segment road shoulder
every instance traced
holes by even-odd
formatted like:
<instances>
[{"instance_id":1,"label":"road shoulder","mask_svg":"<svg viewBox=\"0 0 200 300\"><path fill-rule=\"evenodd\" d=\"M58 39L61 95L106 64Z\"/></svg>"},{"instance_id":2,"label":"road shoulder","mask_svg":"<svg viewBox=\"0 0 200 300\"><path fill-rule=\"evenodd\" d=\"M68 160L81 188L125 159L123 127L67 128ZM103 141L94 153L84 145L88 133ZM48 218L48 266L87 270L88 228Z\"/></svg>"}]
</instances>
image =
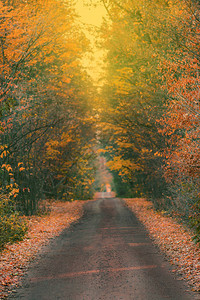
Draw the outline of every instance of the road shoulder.
<instances>
[{"instance_id":1,"label":"road shoulder","mask_svg":"<svg viewBox=\"0 0 200 300\"><path fill-rule=\"evenodd\" d=\"M135 213L138 218L145 226L148 231L150 236L153 240L167 257L167 258L173 266L173 270L176 274L181 275L181 278L187 282L191 290L200 298L200 250L198 246L193 242L192 237L192 232L172 218L167 216L162 215L162 213L159 213L154 210L151 202L141 198L131 198L127 199L123 199L130 209Z\"/></svg>"},{"instance_id":2,"label":"road shoulder","mask_svg":"<svg viewBox=\"0 0 200 300\"><path fill-rule=\"evenodd\" d=\"M52 239L61 234L62 231L80 218L83 214L83 205L88 201L75 201L73 202L56 202L52 203L51 208L51 212L49 215L39 216L35 216L27 217L28 228L28 233L24 240L20 242L12 244L7 246L1 254L0 271L1 269L0 278L0 299L4 299L12 292L21 284L21 280L23 276L26 272L30 264L39 254L42 250L44 246L48 245L51 240Z\"/></svg>"}]
</instances>

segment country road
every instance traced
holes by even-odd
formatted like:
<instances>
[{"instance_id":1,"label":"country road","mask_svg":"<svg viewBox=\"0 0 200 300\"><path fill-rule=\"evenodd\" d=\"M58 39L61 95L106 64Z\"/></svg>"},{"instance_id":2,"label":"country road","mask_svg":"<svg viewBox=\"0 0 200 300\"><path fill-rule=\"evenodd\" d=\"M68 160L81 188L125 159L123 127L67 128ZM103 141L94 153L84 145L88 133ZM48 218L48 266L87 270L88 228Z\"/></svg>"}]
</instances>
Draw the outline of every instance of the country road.
<instances>
[{"instance_id":1,"label":"country road","mask_svg":"<svg viewBox=\"0 0 200 300\"><path fill-rule=\"evenodd\" d=\"M143 226L134 215L126 206L123 200L115 198L104 198L86 202L84 216L69 229L66 229L59 237L55 238L38 259L32 265L25 279L22 288L18 289L17 293L8 299L41 300L52 300L61 299L74 300L127 299L154 300L169 299L174 300L195 299L192 295L187 292L183 282L174 278L175 275L170 271L170 266L150 239L147 232Z\"/></svg>"}]
</instances>

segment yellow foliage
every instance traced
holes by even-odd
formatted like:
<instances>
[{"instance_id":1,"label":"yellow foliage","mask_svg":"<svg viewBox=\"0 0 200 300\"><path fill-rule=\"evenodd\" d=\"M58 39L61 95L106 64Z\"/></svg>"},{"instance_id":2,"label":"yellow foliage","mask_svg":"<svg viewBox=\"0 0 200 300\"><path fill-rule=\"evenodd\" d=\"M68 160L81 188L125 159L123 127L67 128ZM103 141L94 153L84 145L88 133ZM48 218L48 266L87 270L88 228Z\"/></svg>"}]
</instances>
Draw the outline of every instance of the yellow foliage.
<instances>
[{"instance_id":1,"label":"yellow foliage","mask_svg":"<svg viewBox=\"0 0 200 300\"><path fill-rule=\"evenodd\" d=\"M10 164L3 164L1 168L5 168L8 172L11 172L12 170L12 168Z\"/></svg>"},{"instance_id":2,"label":"yellow foliage","mask_svg":"<svg viewBox=\"0 0 200 300\"><path fill-rule=\"evenodd\" d=\"M129 176L132 171L141 169L141 167L133 162L127 159L128 160L126 160L119 156L115 156L112 161L107 162L108 167L112 170L115 170L120 171L120 175L125 175Z\"/></svg>"},{"instance_id":3,"label":"yellow foliage","mask_svg":"<svg viewBox=\"0 0 200 300\"><path fill-rule=\"evenodd\" d=\"M20 172L26 169L24 167L20 167L19 170Z\"/></svg>"},{"instance_id":4,"label":"yellow foliage","mask_svg":"<svg viewBox=\"0 0 200 300\"><path fill-rule=\"evenodd\" d=\"M104 149L98 149L97 152L99 154L108 152Z\"/></svg>"},{"instance_id":5,"label":"yellow foliage","mask_svg":"<svg viewBox=\"0 0 200 300\"><path fill-rule=\"evenodd\" d=\"M7 153L6 151L3 151L0 156L1 158L6 157Z\"/></svg>"}]
</instances>

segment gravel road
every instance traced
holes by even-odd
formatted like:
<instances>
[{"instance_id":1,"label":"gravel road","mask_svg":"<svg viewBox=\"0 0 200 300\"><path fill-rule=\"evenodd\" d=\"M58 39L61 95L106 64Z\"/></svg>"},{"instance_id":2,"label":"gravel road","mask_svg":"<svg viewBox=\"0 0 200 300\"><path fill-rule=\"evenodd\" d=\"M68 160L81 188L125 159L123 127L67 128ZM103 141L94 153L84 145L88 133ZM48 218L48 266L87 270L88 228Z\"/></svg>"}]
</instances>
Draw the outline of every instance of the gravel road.
<instances>
[{"instance_id":1,"label":"gravel road","mask_svg":"<svg viewBox=\"0 0 200 300\"><path fill-rule=\"evenodd\" d=\"M13 295L8 299L41 300L56 300L60 299L73 300L90 300L125 299L155 300L168 299L176 300L194 299L193 295L186 291L186 287L182 281L176 279L168 263L150 239L147 232L143 226L134 215L126 206L123 200L115 198L105 198L87 202L85 206L85 212L82 218L69 229L64 230L60 236L54 239L30 268L22 286L15 295Z\"/></svg>"}]
</instances>

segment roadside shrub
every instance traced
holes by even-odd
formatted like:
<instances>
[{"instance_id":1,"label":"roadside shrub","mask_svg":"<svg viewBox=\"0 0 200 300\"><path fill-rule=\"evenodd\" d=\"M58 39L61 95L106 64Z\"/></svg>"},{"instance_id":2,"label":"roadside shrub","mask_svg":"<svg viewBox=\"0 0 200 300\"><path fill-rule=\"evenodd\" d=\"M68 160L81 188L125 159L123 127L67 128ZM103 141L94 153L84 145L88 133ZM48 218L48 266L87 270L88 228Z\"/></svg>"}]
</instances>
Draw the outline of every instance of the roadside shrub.
<instances>
[{"instance_id":1,"label":"roadside shrub","mask_svg":"<svg viewBox=\"0 0 200 300\"><path fill-rule=\"evenodd\" d=\"M194 211L193 215L190 216L190 220L191 226L194 230L195 232L194 240L195 242L200 244L200 198L194 205Z\"/></svg>"},{"instance_id":2,"label":"roadside shrub","mask_svg":"<svg viewBox=\"0 0 200 300\"><path fill-rule=\"evenodd\" d=\"M24 236L27 231L27 226L25 220L21 217L19 215L14 209L14 202L7 197L8 196L2 195L0 197L0 250L2 250L8 242L12 243L16 241L22 240Z\"/></svg>"}]
</instances>

